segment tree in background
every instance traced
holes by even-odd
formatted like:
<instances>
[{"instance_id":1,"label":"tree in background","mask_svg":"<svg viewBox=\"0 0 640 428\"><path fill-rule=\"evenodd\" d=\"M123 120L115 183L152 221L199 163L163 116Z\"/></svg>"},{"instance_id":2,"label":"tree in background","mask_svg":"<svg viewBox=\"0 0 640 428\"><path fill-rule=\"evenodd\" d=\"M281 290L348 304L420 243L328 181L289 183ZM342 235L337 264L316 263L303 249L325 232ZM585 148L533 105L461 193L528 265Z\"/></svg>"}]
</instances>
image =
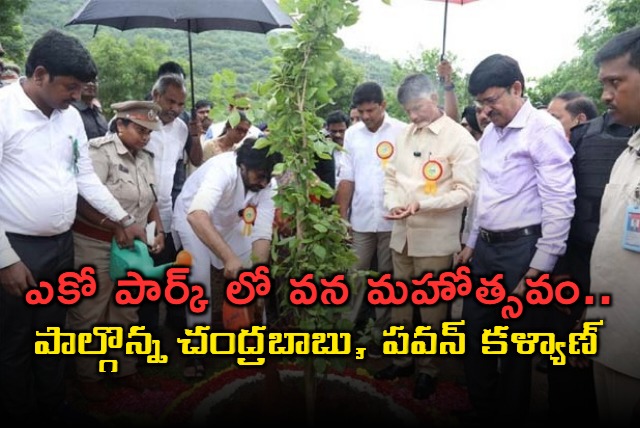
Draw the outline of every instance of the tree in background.
<instances>
[{"instance_id":1,"label":"tree in background","mask_svg":"<svg viewBox=\"0 0 640 428\"><path fill-rule=\"evenodd\" d=\"M598 103L600 108L604 108L600 100L601 88L597 78L597 70L593 63L594 54L607 40L617 34L640 24L640 0L610 0L606 2L599 0L594 0L586 10L593 16L593 21L578 41L578 46L581 52L580 56L569 61L563 63L552 73L533 82L532 89L526 91L528 95L534 103L548 104L553 97L559 93L575 90L585 93Z\"/></svg>"},{"instance_id":2,"label":"tree in background","mask_svg":"<svg viewBox=\"0 0 640 428\"><path fill-rule=\"evenodd\" d=\"M441 60L441 54L440 50L433 48L422 52L419 56L412 56L408 59L404 61L394 61L391 78L392 86L384 88L387 105L387 111L393 116L399 118L406 118L405 111L396 99L397 88L404 78L408 75L416 73L423 73L430 77L435 83L439 80L436 72L437 67ZM456 95L460 106L464 106L473 102L473 98L467 93L467 85L468 75L463 76L460 68L456 68L457 58L454 54L448 53L447 57L453 68L452 82L454 83ZM441 103L444 101L444 94L442 88L439 92L439 98Z\"/></svg>"},{"instance_id":3,"label":"tree in background","mask_svg":"<svg viewBox=\"0 0 640 428\"><path fill-rule=\"evenodd\" d=\"M32 0L0 0L0 42L6 52L5 62L9 62L8 60L18 63L22 70L26 54L27 48L21 24L21 17Z\"/></svg>"},{"instance_id":4,"label":"tree in background","mask_svg":"<svg viewBox=\"0 0 640 428\"><path fill-rule=\"evenodd\" d=\"M340 54L338 54L332 62L330 74L335 82L335 86L328 92L332 101L319 108L317 115L323 118L327 116L333 110L339 109L346 113L349 111L352 100L352 95L357 85L364 81L364 72L363 68L352 60Z\"/></svg>"},{"instance_id":5,"label":"tree in background","mask_svg":"<svg viewBox=\"0 0 640 428\"><path fill-rule=\"evenodd\" d=\"M137 36L132 43L123 38L119 38L106 33L101 33L93 39L87 45L98 67L99 92L98 97L101 102L106 117L109 118L111 114L110 107L112 103L128 100L142 100L150 91L155 81L158 66L167 60L168 47L159 41Z\"/></svg>"}]
</instances>

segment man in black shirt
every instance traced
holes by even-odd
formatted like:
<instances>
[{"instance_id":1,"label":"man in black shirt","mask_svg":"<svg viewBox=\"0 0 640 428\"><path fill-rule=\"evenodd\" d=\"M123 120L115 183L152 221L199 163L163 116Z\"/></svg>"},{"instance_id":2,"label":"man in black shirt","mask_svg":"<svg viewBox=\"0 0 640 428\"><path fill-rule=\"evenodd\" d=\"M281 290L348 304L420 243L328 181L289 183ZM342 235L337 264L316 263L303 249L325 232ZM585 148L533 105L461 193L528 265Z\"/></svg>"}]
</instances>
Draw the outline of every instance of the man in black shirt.
<instances>
[{"instance_id":1,"label":"man in black shirt","mask_svg":"<svg viewBox=\"0 0 640 428\"><path fill-rule=\"evenodd\" d=\"M104 136L108 128L108 123L102 112L101 106L97 98L98 86L97 79L83 85L80 100L72 102L72 105L79 111L84 124L85 131L89 140L93 138Z\"/></svg>"}]
</instances>

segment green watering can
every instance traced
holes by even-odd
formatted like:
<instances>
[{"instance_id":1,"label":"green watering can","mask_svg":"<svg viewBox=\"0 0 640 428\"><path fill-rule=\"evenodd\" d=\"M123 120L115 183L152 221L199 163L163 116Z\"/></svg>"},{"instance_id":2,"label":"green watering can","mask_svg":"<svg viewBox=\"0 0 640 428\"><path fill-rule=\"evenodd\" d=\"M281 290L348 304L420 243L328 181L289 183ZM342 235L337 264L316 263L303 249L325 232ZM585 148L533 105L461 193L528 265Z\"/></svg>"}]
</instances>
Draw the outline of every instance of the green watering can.
<instances>
[{"instance_id":1,"label":"green watering can","mask_svg":"<svg viewBox=\"0 0 640 428\"><path fill-rule=\"evenodd\" d=\"M176 263L173 262L155 266L152 258L149 253L147 245L141 240L135 239L133 248L120 248L116 243L114 238L111 243L110 260L110 276L113 281L127 278L127 271L132 270L138 272L146 279L155 279L159 280L164 278L166 270Z\"/></svg>"}]
</instances>

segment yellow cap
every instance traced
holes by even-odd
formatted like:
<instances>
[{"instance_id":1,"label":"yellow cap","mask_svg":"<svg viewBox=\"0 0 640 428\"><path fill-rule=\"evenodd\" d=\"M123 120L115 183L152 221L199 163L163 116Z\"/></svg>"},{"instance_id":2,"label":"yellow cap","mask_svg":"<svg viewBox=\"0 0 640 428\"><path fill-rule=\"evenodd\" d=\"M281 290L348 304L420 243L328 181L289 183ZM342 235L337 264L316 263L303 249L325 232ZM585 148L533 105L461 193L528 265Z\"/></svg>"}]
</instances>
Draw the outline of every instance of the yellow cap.
<instances>
[{"instance_id":1,"label":"yellow cap","mask_svg":"<svg viewBox=\"0 0 640 428\"><path fill-rule=\"evenodd\" d=\"M112 104L111 107L115 112L115 117L120 118L127 119L146 128L153 130L160 130L162 123L158 116L161 109L157 104L151 101L125 101L118 103Z\"/></svg>"}]
</instances>

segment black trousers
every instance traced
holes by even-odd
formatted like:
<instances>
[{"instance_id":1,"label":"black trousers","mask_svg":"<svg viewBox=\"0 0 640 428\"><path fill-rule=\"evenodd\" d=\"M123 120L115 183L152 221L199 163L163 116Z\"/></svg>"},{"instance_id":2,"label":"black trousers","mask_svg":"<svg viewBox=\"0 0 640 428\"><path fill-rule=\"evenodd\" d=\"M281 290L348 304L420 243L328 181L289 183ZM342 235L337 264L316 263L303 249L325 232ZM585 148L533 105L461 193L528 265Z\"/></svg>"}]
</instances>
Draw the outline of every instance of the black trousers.
<instances>
[{"instance_id":1,"label":"black trousers","mask_svg":"<svg viewBox=\"0 0 640 428\"><path fill-rule=\"evenodd\" d=\"M525 306L522 316L515 320L504 320L501 316L502 305L482 305L474 299L475 291L464 299L462 318L466 321L466 350L464 364L468 390L472 404L480 418L498 420L513 420L504 418L514 417L520 420L528 414L531 394L531 365L532 355L520 355L515 352L515 347L510 347L511 352L505 355L484 355L481 351L483 330L499 326L509 326L508 334L518 331L528 332L543 331L540 327L544 325L546 308ZM470 268L474 283L474 290L479 286L479 277L491 278L498 273L505 274L502 283L508 293L512 292L528 269L536 249L537 236L528 236L504 243L488 243L478 238Z\"/></svg>"},{"instance_id":2,"label":"black trousers","mask_svg":"<svg viewBox=\"0 0 640 428\"><path fill-rule=\"evenodd\" d=\"M151 331L158 339L160 330L160 303L165 300L163 298L155 302L145 300L140 304L138 313L139 317L139 324L145 326L147 331ZM178 250L175 246L171 232L165 235L165 247L161 253L152 255L154 265L158 265L173 262L175 261ZM184 329L186 324L185 306L167 305L166 324L176 329ZM166 281L160 281L162 288L166 287Z\"/></svg>"},{"instance_id":3,"label":"black trousers","mask_svg":"<svg viewBox=\"0 0 640 428\"><path fill-rule=\"evenodd\" d=\"M36 331L45 332L47 327L65 327L66 307L54 301L46 306L29 306L23 297L16 297L7 293L0 286L0 412L4 421L14 422L28 425L28 421L45 420L57 412L65 399L64 367L66 362L61 355L35 355ZM59 273L74 270L74 249L71 231L52 237L33 237L7 233L10 243L23 262L30 270L37 283L44 280L56 287Z\"/></svg>"},{"instance_id":4,"label":"black trousers","mask_svg":"<svg viewBox=\"0 0 640 428\"><path fill-rule=\"evenodd\" d=\"M588 426L595 426L599 420L594 381L593 367L590 360L587 368L573 367L569 365L557 365L549 364L547 373L548 381L548 399L551 418L561 423L572 424L582 424ZM592 244L569 238L567 245L567 251L556 270L556 274L568 274L573 282L579 285L581 297L590 293L590 261L593 248ZM549 319L550 331L554 332L559 340L566 341L576 325L576 320L580 318L585 307L583 298L570 307L571 312L566 314L557 310L550 310Z\"/></svg>"}]
</instances>

